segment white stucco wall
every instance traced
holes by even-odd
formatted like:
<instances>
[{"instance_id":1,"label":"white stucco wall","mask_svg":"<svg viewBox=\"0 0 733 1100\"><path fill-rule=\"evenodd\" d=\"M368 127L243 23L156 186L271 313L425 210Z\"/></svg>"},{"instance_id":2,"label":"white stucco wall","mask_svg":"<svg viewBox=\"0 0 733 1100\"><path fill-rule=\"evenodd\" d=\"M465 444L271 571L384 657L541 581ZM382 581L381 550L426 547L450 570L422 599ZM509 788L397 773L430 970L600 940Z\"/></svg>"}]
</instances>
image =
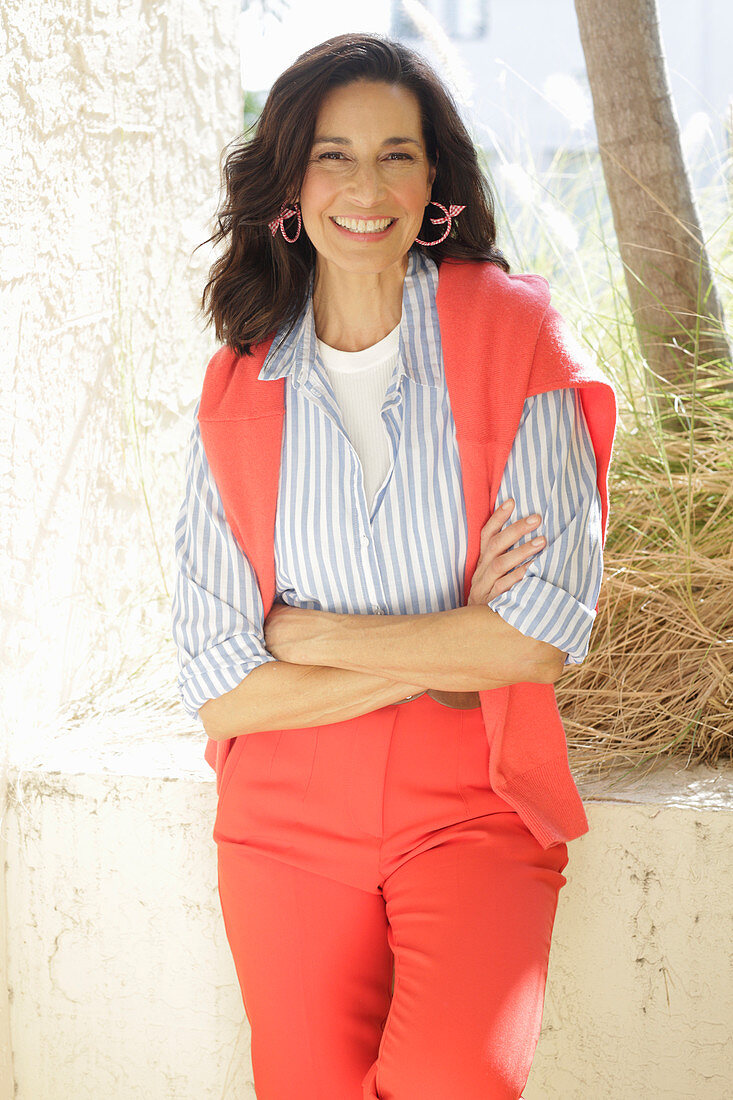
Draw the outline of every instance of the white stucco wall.
<instances>
[{"instance_id":1,"label":"white stucco wall","mask_svg":"<svg viewBox=\"0 0 733 1100\"><path fill-rule=\"evenodd\" d=\"M569 845L568 883L560 893L549 968L542 1034L524 1098L530 1100L726 1100L733 1096L733 1047L730 1022L733 1018L733 969L730 964L733 935L733 864L730 839L733 820L733 766L725 761L716 769L698 765L685 769L683 758L661 763L647 778L624 777L624 768L616 768L595 782L578 781L591 831Z\"/></svg>"},{"instance_id":2,"label":"white stucco wall","mask_svg":"<svg viewBox=\"0 0 733 1100\"><path fill-rule=\"evenodd\" d=\"M97 722L55 739L20 772L12 770L6 812L10 1011L18 1100L254 1100L247 1022L220 914L213 829L216 801L213 773L202 760L203 735L156 729L156 752L150 753L151 728L117 730L116 724ZM733 1016L733 983L729 966L733 893L729 840L733 810L733 767L683 769L678 760L640 784L606 775L600 783L578 781L592 829L571 844L554 929L541 1037L524 1097L529 1100L728 1100L733 1068L729 1021ZM89 738L99 745L90 763Z\"/></svg>"},{"instance_id":3,"label":"white stucco wall","mask_svg":"<svg viewBox=\"0 0 733 1100\"><path fill-rule=\"evenodd\" d=\"M3 717L7 733L25 742L59 704L110 684L114 690L158 653L168 629L172 527L182 494L182 456L205 365L216 343L196 313L211 258L210 246L190 252L209 235L219 188L219 155L241 129L242 98L238 48L239 0L98 0L94 3L10 0L3 4L4 43L0 106L3 123L0 282L4 399L0 404L6 565L3 587Z\"/></svg>"},{"instance_id":4,"label":"white stucco wall","mask_svg":"<svg viewBox=\"0 0 733 1100\"><path fill-rule=\"evenodd\" d=\"M190 252L209 235L218 195L220 152L241 129L242 100L238 45L239 0L3 0L0 24L0 235L0 379L0 487L3 502L0 643L0 779L5 786L8 761L24 756L54 724L57 707L78 699L108 710L177 710L174 650L167 644L173 525L182 492L183 453L207 358L217 345L196 312L212 255L209 246ZM4 980L0 985L0 1096L13 1095ZM101 1050L87 1064L102 1087L109 1053ZM4 896L0 885L0 978L5 964ZM39 911L55 912L53 895L38 894ZM8 866L5 820L0 831L0 856ZM80 1020L89 986L78 987ZM55 949L64 988L62 942ZM15 931L28 914L14 912ZM77 1094L54 1092L55 1100Z\"/></svg>"}]
</instances>

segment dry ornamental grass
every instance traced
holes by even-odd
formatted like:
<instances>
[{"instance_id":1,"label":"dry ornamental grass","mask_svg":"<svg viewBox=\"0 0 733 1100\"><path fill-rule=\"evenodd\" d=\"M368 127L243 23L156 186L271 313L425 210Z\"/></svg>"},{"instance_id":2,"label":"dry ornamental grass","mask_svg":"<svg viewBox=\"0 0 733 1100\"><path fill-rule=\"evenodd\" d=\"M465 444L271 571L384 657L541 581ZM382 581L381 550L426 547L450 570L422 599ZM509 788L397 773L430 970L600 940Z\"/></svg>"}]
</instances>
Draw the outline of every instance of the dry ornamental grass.
<instances>
[{"instance_id":1,"label":"dry ornamental grass","mask_svg":"<svg viewBox=\"0 0 733 1100\"><path fill-rule=\"evenodd\" d=\"M571 763L576 774L610 766L652 764L661 754L712 765L733 757L733 416L724 410L712 415L712 429L661 439L652 419L632 432L623 432L623 409L614 449L609 484L610 508L602 588L588 656L583 664L569 667L555 688L567 735Z\"/></svg>"}]
</instances>

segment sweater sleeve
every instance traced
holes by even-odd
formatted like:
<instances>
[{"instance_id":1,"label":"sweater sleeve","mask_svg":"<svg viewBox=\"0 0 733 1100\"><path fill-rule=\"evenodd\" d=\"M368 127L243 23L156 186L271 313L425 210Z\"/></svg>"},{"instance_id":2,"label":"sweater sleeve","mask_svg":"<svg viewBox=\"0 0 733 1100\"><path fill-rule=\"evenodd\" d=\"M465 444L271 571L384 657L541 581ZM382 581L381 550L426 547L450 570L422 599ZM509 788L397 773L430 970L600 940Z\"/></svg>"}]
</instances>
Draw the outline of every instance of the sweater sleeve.
<instances>
[{"instance_id":1,"label":"sweater sleeve","mask_svg":"<svg viewBox=\"0 0 733 1100\"><path fill-rule=\"evenodd\" d=\"M596 461L578 390L572 387L540 393L527 398L498 493L495 508L510 496L516 504L505 526L536 512L543 517L538 527L520 537L513 545L517 547L542 534L547 539L544 549L530 557L525 575L507 591L488 600L488 605L522 633L557 647L566 654L564 664L581 664L588 652L592 625L595 618L603 570L601 527L601 502L596 480Z\"/></svg>"},{"instance_id":2,"label":"sweater sleeve","mask_svg":"<svg viewBox=\"0 0 733 1100\"><path fill-rule=\"evenodd\" d=\"M254 570L239 546L225 517L221 499L206 458L198 422L198 402L194 414L194 425L189 439L184 497L175 526L175 554L177 569L171 611L172 635L178 651L178 691L184 710L200 721L198 709L206 700L217 697L233 689L258 665L277 659L265 649L262 599Z\"/></svg>"}]
</instances>

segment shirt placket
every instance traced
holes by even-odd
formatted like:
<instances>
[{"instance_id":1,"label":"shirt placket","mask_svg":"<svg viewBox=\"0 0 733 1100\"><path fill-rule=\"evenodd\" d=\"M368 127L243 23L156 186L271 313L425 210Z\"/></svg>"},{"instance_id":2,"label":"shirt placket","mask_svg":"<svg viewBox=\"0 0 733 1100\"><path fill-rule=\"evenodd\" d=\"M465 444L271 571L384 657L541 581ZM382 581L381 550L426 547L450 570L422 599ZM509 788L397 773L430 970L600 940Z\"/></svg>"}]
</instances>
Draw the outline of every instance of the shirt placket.
<instances>
[{"instance_id":1,"label":"shirt placket","mask_svg":"<svg viewBox=\"0 0 733 1100\"><path fill-rule=\"evenodd\" d=\"M342 419L339 405L317 357L303 383L307 396L344 436L352 454L352 467L354 471L352 524L357 544L361 552L369 609L372 614L387 614L385 593L381 581L380 561L374 539L373 528L374 519L393 476L399 444L402 408L399 372L393 379L388 388L382 408L382 416L388 423L388 434L391 450L391 463L386 477L375 497L373 511L370 517L365 491L362 465L352 445Z\"/></svg>"}]
</instances>

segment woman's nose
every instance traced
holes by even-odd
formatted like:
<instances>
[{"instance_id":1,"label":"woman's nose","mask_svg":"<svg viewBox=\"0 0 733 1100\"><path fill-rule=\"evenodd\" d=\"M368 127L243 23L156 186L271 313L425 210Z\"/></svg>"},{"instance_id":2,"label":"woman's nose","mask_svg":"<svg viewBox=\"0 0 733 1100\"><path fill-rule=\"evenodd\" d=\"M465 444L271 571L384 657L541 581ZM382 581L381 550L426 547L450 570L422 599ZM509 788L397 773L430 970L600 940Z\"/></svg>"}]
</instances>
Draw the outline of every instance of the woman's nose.
<instances>
[{"instance_id":1,"label":"woman's nose","mask_svg":"<svg viewBox=\"0 0 733 1100\"><path fill-rule=\"evenodd\" d=\"M363 166L357 169L356 176L350 181L349 190L356 198L360 199L364 207L374 206L384 190L384 186L378 167Z\"/></svg>"}]
</instances>

